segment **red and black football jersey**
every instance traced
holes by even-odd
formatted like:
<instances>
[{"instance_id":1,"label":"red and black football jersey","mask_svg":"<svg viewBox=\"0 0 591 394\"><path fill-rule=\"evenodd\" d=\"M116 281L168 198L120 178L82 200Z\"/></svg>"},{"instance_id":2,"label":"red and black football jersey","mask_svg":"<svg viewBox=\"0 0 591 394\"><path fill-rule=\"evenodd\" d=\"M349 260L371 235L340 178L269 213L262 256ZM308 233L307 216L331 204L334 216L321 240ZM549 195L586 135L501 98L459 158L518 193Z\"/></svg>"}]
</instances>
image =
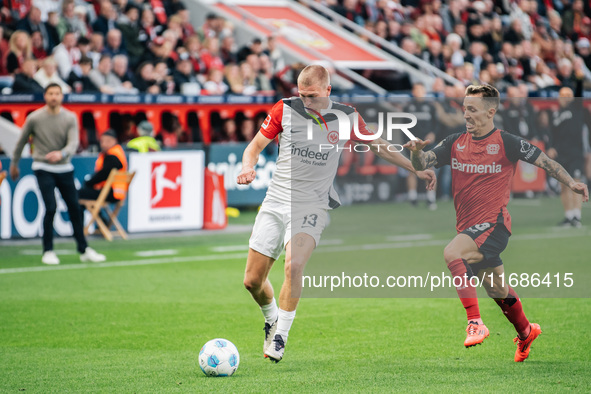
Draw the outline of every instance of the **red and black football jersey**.
<instances>
[{"instance_id":1,"label":"red and black football jersey","mask_svg":"<svg viewBox=\"0 0 591 394\"><path fill-rule=\"evenodd\" d=\"M456 211L457 223L456 228L458 233L474 225L484 223L503 223L507 229L511 232L511 218L506 207L510 197L510 192L517 161L522 160L533 164L541 153L540 149L519 137L495 128L489 133L481 137L474 137L466 132L454 134L447 137L432 150L437 156L437 168L446 165L451 165L452 171L452 192Z\"/></svg>"}]
</instances>

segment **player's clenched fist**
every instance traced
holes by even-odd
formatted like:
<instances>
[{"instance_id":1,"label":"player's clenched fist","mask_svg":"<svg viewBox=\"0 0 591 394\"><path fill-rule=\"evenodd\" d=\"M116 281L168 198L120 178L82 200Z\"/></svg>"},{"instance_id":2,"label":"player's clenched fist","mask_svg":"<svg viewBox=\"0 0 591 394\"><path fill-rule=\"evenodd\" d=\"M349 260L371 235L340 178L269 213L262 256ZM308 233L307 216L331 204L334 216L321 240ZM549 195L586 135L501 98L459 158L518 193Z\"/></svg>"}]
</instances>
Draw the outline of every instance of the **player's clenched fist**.
<instances>
[{"instance_id":1,"label":"player's clenched fist","mask_svg":"<svg viewBox=\"0 0 591 394\"><path fill-rule=\"evenodd\" d=\"M252 168L243 168L239 175L237 177L237 183L243 185L247 185L251 183L255 178L256 176L256 171Z\"/></svg>"},{"instance_id":2,"label":"player's clenched fist","mask_svg":"<svg viewBox=\"0 0 591 394\"><path fill-rule=\"evenodd\" d=\"M583 197L583 202L585 202L589 201L589 197L587 185L583 183L579 182L574 182L569 186L571 190L578 194L581 194Z\"/></svg>"}]
</instances>

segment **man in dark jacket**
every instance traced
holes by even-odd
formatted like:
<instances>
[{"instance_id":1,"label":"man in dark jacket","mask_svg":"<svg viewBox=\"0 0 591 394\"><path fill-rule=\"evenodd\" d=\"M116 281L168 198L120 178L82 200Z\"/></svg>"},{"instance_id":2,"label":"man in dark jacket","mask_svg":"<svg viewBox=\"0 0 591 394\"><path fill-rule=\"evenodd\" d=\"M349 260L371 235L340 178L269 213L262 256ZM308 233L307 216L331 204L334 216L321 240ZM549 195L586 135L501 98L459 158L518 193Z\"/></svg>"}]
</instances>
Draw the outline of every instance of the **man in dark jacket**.
<instances>
[{"instance_id":1,"label":"man in dark jacket","mask_svg":"<svg viewBox=\"0 0 591 394\"><path fill-rule=\"evenodd\" d=\"M12 88L13 93L43 93L44 91L43 87L41 87L33 77L36 71L36 61L32 59L29 59L24 61L21 67L22 71L20 73L16 73L14 81Z\"/></svg>"}]
</instances>

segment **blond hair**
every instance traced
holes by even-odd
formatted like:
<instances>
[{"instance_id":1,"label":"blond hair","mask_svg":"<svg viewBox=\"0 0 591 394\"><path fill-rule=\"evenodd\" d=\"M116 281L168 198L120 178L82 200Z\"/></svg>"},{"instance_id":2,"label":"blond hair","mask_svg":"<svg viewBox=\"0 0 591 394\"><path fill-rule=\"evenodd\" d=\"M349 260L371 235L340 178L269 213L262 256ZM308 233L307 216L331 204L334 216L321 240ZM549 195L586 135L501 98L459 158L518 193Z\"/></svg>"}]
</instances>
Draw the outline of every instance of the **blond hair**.
<instances>
[{"instance_id":1,"label":"blond hair","mask_svg":"<svg viewBox=\"0 0 591 394\"><path fill-rule=\"evenodd\" d=\"M22 55L26 59L32 58L32 43L30 35L26 31L20 30L16 30L11 36L9 42L10 51L15 53L17 56ZM25 36L27 42L24 50L22 51L18 48L16 43L19 36Z\"/></svg>"},{"instance_id":2,"label":"blond hair","mask_svg":"<svg viewBox=\"0 0 591 394\"><path fill-rule=\"evenodd\" d=\"M297 81L298 85L306 87L317 85L323 88L330 86L330 75L328 71L325 67L318 65L309 65L302 70L298 77Z\"/></svg>"}]
</instances>

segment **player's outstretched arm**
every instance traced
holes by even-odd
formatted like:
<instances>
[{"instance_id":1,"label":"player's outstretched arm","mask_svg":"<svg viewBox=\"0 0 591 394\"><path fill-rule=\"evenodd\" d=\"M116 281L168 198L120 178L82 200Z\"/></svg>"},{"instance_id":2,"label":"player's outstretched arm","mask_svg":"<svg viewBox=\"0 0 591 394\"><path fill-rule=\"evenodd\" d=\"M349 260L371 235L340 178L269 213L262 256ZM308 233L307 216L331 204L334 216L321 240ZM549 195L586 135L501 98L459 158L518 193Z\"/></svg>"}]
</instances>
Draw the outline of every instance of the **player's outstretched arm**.
<instances>
[{"instance_id":1,"label":"player's outstretched arm","mask_svg":"<svg viewBox=\"0 0 591 394\"><path fill-rule=\"evenodd\" d=\"M434 190L436 186L436 174L431 170L420 171L422 170L415 170L415 168L411 162L399 152L395 151L391 151L386 148L390 143L380 138L369 144L373 152L382 158L393 164L405 169L416 174L419 178L425 181L428 190Z\"/></svg>"},{"instance_id":2,"label":"player's outstretched arm","mask_svg":"<svg viewBox=\"0 0 591 394\"><path fill-rule=\"evenodd\" d=\"M273 140L266 137L261 133L259 131L244 151L242 161L242 169L240 173L237 177L237 183L245 185L249 184L256 178L256 172L254 168L259 158L261 151Z\"/></svg>"},{"instance_id":3,"label":"player's outstretched arm","mask_svg":"<svg viewBox=\"0 0 591 394\"><path fill-rule=\"evenodd\" d=\"M580 182L576 182L560 164L549 158L543 151L538 157L534 163L538 167L544 169L548 175L556 179L567 186L576 193L583 195L583 201L589 201L588 186Z\"/></svg>"},{"instance_id":4,"label":"player's outstretched arm","mask_svg":"<svg viewBox=\"0 0 591 394\"><path fill-rule=\"evenodd\" d=\"M419 139L415 140L411 140L402 147L409 149L411 153L411 163L414 168L419 171L422 171L437 165L437 158L434 152L430 151L426 152L422 152L424 148L432 142L428 140L424 141Z\"/></svg>"}]
</instances>

